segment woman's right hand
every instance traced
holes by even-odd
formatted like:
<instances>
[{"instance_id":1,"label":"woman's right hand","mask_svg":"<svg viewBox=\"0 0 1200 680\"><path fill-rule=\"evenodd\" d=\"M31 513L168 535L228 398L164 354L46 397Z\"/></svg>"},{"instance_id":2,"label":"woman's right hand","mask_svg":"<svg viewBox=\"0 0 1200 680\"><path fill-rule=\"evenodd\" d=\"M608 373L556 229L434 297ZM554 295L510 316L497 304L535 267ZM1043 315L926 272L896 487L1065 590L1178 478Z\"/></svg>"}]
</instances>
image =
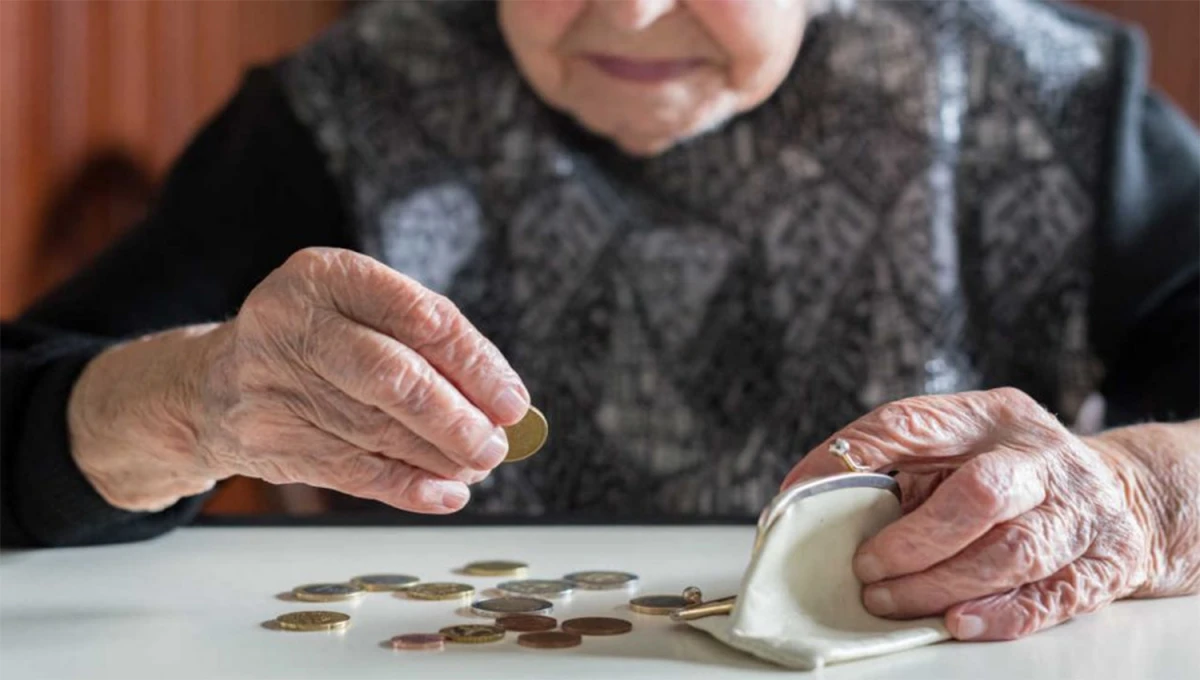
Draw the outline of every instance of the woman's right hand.
<instances>
[{"instance_id":1,"label":"woman's right hand","mask_svg":"<svg viewBox=\"0 0 1200 680\"><path fill-rule=\"evenodd\" d=\"M371 258L348 250L311 248L298 252L251 291L236 318L204 332L204 350L194 352L198 364L182 409L194 459L178 466L178 474L201 474L213 480L239 474L275 483L299 482L376 500L413 512L440 513L458 511L469 499L467 484L481 481L508 453L503 426L517 422L529 408L529 392L498 350L446 299ZM73 451L81 467L109 502L121 497L121 474L81 451ZM127 509L152 509L167 500L125 493ZM92 386L75 392L105 399L105 389ZM106 426L82 421L81 432ZM146 468L163 468L157 459ZM90 365L80 382L90 379Z\"/></svg>"}]
</instances>

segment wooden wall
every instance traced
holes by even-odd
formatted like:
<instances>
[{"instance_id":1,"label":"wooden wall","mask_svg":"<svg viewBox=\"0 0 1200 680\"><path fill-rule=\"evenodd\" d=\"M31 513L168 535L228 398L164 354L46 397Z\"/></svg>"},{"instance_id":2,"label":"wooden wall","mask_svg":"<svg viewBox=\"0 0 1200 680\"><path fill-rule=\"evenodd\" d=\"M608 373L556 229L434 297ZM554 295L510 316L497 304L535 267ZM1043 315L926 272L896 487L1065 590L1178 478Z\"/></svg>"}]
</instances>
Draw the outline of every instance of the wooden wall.
<instances>
[{"instance_id":1,"label":"wooden wall","mask_svg":"<svg viewBox=\"0 0 1200 680\"><path fill-rule=\"evenodd\" d=\"M0 0L0 318L10 318L96 253L141 214L164 171L198 127L231 95L247 65L265 62L300 45L341 15L350 3L345 0ZM1153 80L1196 120L1200 121L1200 0L1078 0L1083 4L1144 25L1153 42ZM280 509L279 498L248 479L225 484L208 508L209 512L251 512Z\"/></svg>"},{"instance_id":2,"label":"wooden wall","mask_svg":"<svg viewBox=\"0 0 1200 680\"><path fill-rule=\"evenodd\" d=\"M162 2L91 0L4 0L0 2L0 256L0 317L11 317L46 288L67 275L137 217L155 183L199 125L229 97L247 65L266 62L308 40L340 14L343 2L236 0L173 0Z\"/></svg>"}]
</instances>

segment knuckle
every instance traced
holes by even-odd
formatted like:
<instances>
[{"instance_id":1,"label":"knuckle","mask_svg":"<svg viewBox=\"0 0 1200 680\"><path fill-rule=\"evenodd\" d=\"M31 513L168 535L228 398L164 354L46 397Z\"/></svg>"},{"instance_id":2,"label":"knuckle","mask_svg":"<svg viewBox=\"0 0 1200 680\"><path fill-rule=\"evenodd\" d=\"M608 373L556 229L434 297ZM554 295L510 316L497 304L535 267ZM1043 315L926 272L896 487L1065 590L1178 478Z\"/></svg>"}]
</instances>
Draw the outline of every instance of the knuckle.
<instances>
[{"instance_id":1,"label":"knuckle","mask_svg":"<svg viewBox=\"0 0 1200 680\"><path fill-rule=\"evenodd\" d=\"M1039 578L1044 576L1045 551L1043 551L1041 537L1031 528L1023 524L1014 523L1000 528L999 540L985 552L982 570L984 576L992 575L1014 581L1013 586L1032 578Z\"/></svg>"},{"instance_id":2,"label":"knuckle","mask_svg":"<svg viewBox=\"0 0 1200 680\"><path fill-rule=\"evenodd\" d=\"M1026 595L1022 596L1016 601L1015 614L1009 628L1007 637L1013 639L1025 637L1041 629L1045 624L1053 605L1042 591L1036 590Z\"/></svg>"},{"instance_id":3,"label":"knuckle","mask_svg":"<svg viewBox=\"0 0 1200 680\"><path fill-rule=\"evenodd\" d=\"M461 414L454 416L449 422L446 429L448 445L458 452L467 455L479 450L485 442L489 434L486 428L471 414Z\"/></svg>"},{"instance_id":4,"label":"knuckle","mask_svg":"<svg viewBox=\"0 0 1200 680\"><path fill-rule=\"evenodd\" d=\"M370 431L369 439L372 451L379 452L395 451L404 447L407 432L399 422L381 412L378 412L372 415L370 424L367 426Z\"/></svg>"},{"instance_id":5,"label":"knuckle","mask_svg":"<svg viewBox=\"0 0 1200 680\"><path fill-rule=\"evenodd\" d=\"M426 412L434 400L435 387L430 368L422 363L409 359L395 362L386 381L389 395L384 401L385 405L413 415L420 415Z\"/></svg>"},{"instance_id":6,"label":"knuckle","mask_svg":"<svg viewBox=\"0 0 1200 680\"><path fill-rule=\"evenodd\" d=\"M971 460L954 475L957 479L956 484L962 503L975 509L977 513L990 517L1002 514L1008 505L1008 496L1005 490L1006 485L994 465L990 464L988 456L981 456ZM965 507L956 503L957 507Z\"/></svg>"},{"instance_id":7,"label":"knuckle","mask_svg":"<svg viewBox=\"0 0 1200 680\"><path fill-rule=\"evenodd\" d=\"M905 442L915 442L939 435L949 430L947 416L937 397L916 397L892 402L880 407L876 413L878 420L889 437Z\"/></svg>"},{"instance_id":8,"label":"knuckle","mask_svg":"<svg viewBox=\"0 0 1200 680\"><path fill-rule=\"evenodd\" d=\"M458 309L448 298L428 290L422 290L414 294L404 315L404 319L411 339L410 343L415 349L452 343L461 333L460 325L457 321L460 314Z\"/></svg>"}]
</instances>

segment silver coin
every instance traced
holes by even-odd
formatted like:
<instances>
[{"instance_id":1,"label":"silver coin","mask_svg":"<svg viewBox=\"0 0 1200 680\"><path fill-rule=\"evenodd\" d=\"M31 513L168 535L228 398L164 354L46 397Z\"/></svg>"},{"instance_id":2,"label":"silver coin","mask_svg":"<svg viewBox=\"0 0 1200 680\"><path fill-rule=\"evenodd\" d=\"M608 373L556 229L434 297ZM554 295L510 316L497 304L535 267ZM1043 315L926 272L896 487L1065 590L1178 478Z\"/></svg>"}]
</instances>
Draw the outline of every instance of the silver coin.
<instances>
[{"instance_id":1,"label":"silver coin","mask_svg":"<svg viewBox=\"0 0 1200 680\"><path fill-rule=\"evenodd\" d=\"M569 595L574 591L575 586L572 582L564 580L532 579L525 579L503 582L497 585L497 589L507 594L544 598L551 597L561 597Z\"/></svg>"},{"instance_id":2,"label":"silver coin","mask_svg":"<svg viewBox=\"0 0 1200 680\"><path fill-rule=\"evenodd\" d=\"M353 577L350 582L368 591L393 591L402 590L412 584L419 582L419 578L414 576L402 574L370 574Z\"/></svg>"},{"instance_id":3,"label":"silver coin","mask_svg":"<svg viewBox=\"0 0 1200 680\"><path fill-rule=\"evenodd\" d=\"M472 613L483 616L495 617L518 614L545 614L550 612L553 607L552 603L543 599L528 597L502 597L476 601L471 606Z\"/></svg>"},{"instance_id":4,"label":"silver coin","mask_svg":"<svg viewBox=\"0 0 1200 680\"><path fill-rule=\"evenodd\" d=\"M627 588L634 586L639 578L636 574L626 572L606 571L584 571L567 574L562 579L572 582L579 588L594 590L603 590Z\"/></svg>"},{"instance_id":5,"label":"silver coin","mask_svg":"<svg viewBox=\"0 0 1200 680\"><path fill-rule=\"evenodd\" d=\"M363 592L362 588L356 585L348 583L316 583L299 586L293 589L293 596L297 599L307 601L332 601L345 600L361 596Z\"/></svg>"}]
</instances>

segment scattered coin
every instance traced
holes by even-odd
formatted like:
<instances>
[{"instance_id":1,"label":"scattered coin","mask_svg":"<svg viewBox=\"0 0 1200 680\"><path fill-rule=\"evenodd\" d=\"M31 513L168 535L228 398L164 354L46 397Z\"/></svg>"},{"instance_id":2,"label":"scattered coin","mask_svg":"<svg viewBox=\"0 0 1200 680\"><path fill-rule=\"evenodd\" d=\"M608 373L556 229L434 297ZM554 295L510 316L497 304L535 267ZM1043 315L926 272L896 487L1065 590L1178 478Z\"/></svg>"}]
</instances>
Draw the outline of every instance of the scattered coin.
<instances>
[{"instance_id":1,"label":"scattered coin","mask_svg":"<svg viewBox=\"0 0 1200 680\"><path fill-rule=\"evenodd\" d=\"M462 569L465 573L477 576L522 576L528 570L528 565L522 562L505 560L490 560L469 563Z\"/></svg>"},{"instance_id":2,"label":"scattered coin","mask_svg":"<svg viewBox=\"0 0 1200 680\"><path fill-rule=\"evenodd\" d=\"M557 620L552 617L537 615L509 615L496 618L496 624L508 631L517 632L537 632L553 630L558 624Z\"/></svg>"},{"instance_id":3,"label":"scattered coin","mask_svg":"<svg viewBox=\"0 0 1200 680\"><path fill-rule=\"evenodd\" d=\"M689 605L700 604L703 600L703 595L700 588L693 586L689 586L683 590L682 595Z\"/></svg>"},{"instance_id":4,"label":"scattered coin","mask_svg":"<svg viewBox=\"0 0 1200 680\"><path fill-rule=\"evenodd\" d=\"M519 635L517 641L518 645L540 649L555 649L579 646L582 641L581 635L565 632L549 631L547 632L530 632Z\"/></svg>"},{"instance_id":5,"label":"scattered coin","mask_svg":"<svg viewBox=\"0 0 1200 680\"><path fill-rule=\"evenodd\" d=\"M472 605L472 612L479 615L493 617L511 614L542 614L550 612L553 608L552 603L543 599L527 597L502 597L476 601Z\"/></svg>"},{"instance_id":6,"label":"scattered coin","mask_svg":"<svg viewBox=\"0 0 1200 680\"><path fill-rule=\"evenodd\" d=\"M545 598L552 597L562 597L572 594L576 586L571 582L565 580L541 579L527 579L502 582L497 585L497 589L508 594Z\"/></svg>"},{"instance_id":7,"label":"scattered coin","mask_svg":"<svg viewBox=\"0 0 1200 680\"><path fill-rule=\"evenodd\" d=\"M347 627L350 617L344 613L329 611L299 611L280 615L274 619L281 629L292 631L318 631L337 630Z\"/></svg>"},{"instance_id":8,"label":"scattered coin","mask_svg":"<svg viewBox=\"0 0 1200 680\"><path fill-rule=\"evenodd\" d=\"M472 596L475 591L474 587L467 584L447 582L433 582L431 583L419 583L404 589L402 593L410 598L422 600L448 600L464 598Z\"/></svg>"},{"instance_id":9,"label":"scattered coin","mask_svg":"<svg viewBox=\"0 0 1200 680\"><path fill-rule=\"evenodd\" d=\"M510 449L504 460L507 463L522 460L531 456L541 449L546 441L548 434L548 424L543 414L535 407L531 406L525 416L515 424L504 428Z\"/></svg>"},{"instance_id":10,"label":"scattered coin","mask_svg":"<svg viewBox=\"0 0 1200 680\"><path fill-rule=\"evenodd\" d=\"M419 581L418 577L402 574L370 574L355 577L351 579L350 583L358 586L367 591L377 592L382 591L393 591L402 590Z\"/></svg>"},{"instance_id":11,"label":"scattered coin","mask_svg":"<svg viewBox=\"0 0 1200 680\"><path fill-rule=\"evenodd\" d=\"M362 587L348 583L316 583L299 586L293 589L292 593L295 598L303 601L326 602L347 600L359 597L364 592Z\"/></svg>"},{"instance_id":12,"label":"scattered coin","mask_svg":"<svg viewBox=\"0 0 1200 680\"><path fill-rule=\"evenodd\" d=\"M632 630L632 623L624 619L604 617L582 617L564 621L561 626L563 631L580 635L604 636L625 634Z\"/></svg>"},{"instance_id":13,"label":"scattered coin","mask_svg":"<svg viewBox=\"0 0 1200 680\"><path fill-rule=\"evenodd\" d=\"M452 642L459 643L488 643L501 640L505 634L505 630L499 626L491 625L480 625L469 624L450 626L438 631Z\"/></svg>"},{"instance_id":14,"label":"scattered coin","mask_svg":"<svg viewBox=\"0 0 1200 680\"><path fill-rule=\"evenodd\" d=\"M443 649L446 638L443 634L430 634L418 633L399 635L391 638L391 644L394 649L403 650L410 650L435 651Z\"/></svg>"},{"instance_id":15,"label":"scattered coin","mask_svg":"<svg viewBox=\"0 0 1200 680\"><path fill-rule=\"evenodd\" d=\"M638 576L632 573L609 571L585 571L566 574L563 578L581 588L595 590L617 589L630 587L637 582Z\"/></svg>"},{"instance_id":16,"label":"scattered coin","mask_svg":"<svg viewBox=\"0 0 1200 680\"><path fill-rule=\"evenodd\" d=\"M691 604L685 597L673 595L650 595L633 598L629 602L630 608L637 613L653 615L669 615L675 611Z\"/></svg>"}]
</instances>

